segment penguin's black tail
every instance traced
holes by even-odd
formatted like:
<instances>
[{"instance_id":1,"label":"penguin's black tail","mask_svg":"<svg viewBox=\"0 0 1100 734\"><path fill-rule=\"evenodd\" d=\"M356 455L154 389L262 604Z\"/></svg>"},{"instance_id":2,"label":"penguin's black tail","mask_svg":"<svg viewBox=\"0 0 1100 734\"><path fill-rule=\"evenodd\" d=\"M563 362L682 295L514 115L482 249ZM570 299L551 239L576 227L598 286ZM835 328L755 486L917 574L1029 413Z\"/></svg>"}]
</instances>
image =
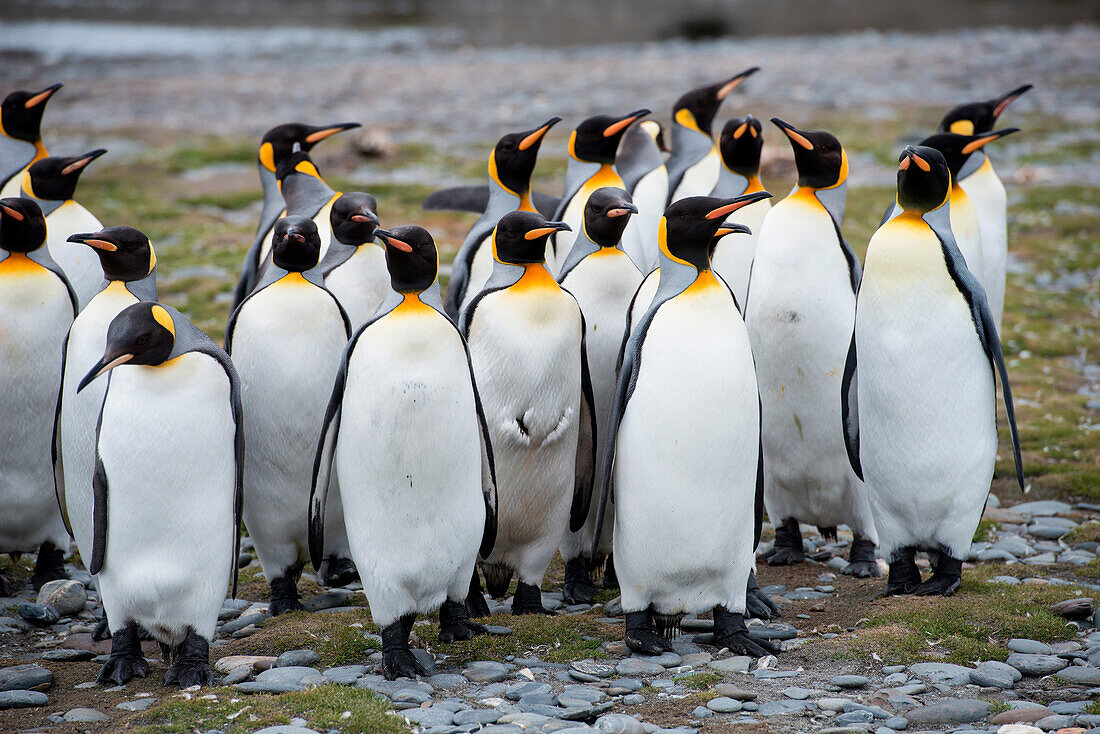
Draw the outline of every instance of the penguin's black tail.
<instances>
[{"instance_id":1,"label":"penguin's black tail","mask_svg":"<svg viewBox=\"0 0 1100 734\"><path fill-rule=\"evenodd\" d=\"M485 564L482 568L485 577L486 585L486 589L492 598L499 599L505 596L513 573L512 569L502 564Z\"/></svg>"}]
</instances>

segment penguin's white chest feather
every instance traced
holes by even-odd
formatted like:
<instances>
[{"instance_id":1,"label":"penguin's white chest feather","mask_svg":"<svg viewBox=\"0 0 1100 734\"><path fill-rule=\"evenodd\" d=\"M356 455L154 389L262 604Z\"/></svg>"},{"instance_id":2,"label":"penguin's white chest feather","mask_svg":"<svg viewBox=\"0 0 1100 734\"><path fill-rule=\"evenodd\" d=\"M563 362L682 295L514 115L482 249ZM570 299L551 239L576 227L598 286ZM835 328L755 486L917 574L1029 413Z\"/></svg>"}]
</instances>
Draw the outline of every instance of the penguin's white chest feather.
<instances>
[{"instance_id":1,"label":"penguin's white chest feather","mask_svg":"<svg viewBox=\"0 0 1100 734\"><path fill-rule=\"evenodd\" d=\"M66 238L75 233L96 232L103 228L100 221L76 201L68 200L47 217L47 245L50 255L65 273L78 297L80 307L85 306L97 292L104 279L101 263L93 248L82 244L68 242Z\"/></svg>"},{"instance_id":2,"label":"penguin's white chest feather","mask_svg":"<svg viewBox=\"0 0 1100 734\"><path fill-rule=\"evenodd\" d=\"M623 247L642 273L647 273L657 266L658 256L658 226L668 198L668 173L665 166L661 165L645 175L635 186L632 196L633 202L638 209L638 214L632 216L623 234Z\"/></svg>"},{"instance_id":3,"label":"penguin's white chest feather","mask_svg":"<svg viewBox=\"0 0 1100 734\"><path fill-rule=\"evenodd\" d=\"M719 175L721 163L720 155L716 148L712 148L709 152L685 171L682 178L673 195L673 201L694 196L707 196L713 191Z\"/></svg>"},{"instance_id":4,"label":"penguin's white chest feather","mask_svg":"<svg viewBox=\"0 0 1100 734\"><path fill-rule=\"evenodd\" d=\"M353 255L326 276L325 284L336 297L347 313L353 332L369 320L390 291L390 280L385 261L385 255L380 246L372 244L365 244L358 247Z\"/></svg>"},{"instance_id":5,"label":"penguin's white chest feather","mask_svg":"<svg viewBox=\"0 0 1100 734\"><path fill-rule=\"evenodd\" d=\"M968 269L983 283L984 266L982 244L982 234L977 212L973 204L960 186L952 190L950 206L950 219L951 229L957 244L965 259Z\"/></svg>"},{"instance_id":6,"label":"penguin's white chest feather","mask_svg":"<svg viewBox=\"0 0 1100 734\"><path fill-rule=\"evenodd\" d=\"M985 290L994 322L999 328L1002 320L1006 286L1007 250L1006 191L987 157L982 166L970 176L959 182L975 209L980 230L982 270L980 280Z\"/></svg>"},{"instance_id":7,"label":"penguin's white chest feather","mask_svg":"<svg viewBox=\"0 0 1100 734\"><path fill-rule=\"evenodd\" d=\"M767 199L750 204L732 214L726 221L743 224L749 227L751 234L736 234L727 236L720 239L712 256L712 268L732 289L739 305L744 309L749 285L750 274L762 224L772 207Z\"/></svg>"}]
</instances>

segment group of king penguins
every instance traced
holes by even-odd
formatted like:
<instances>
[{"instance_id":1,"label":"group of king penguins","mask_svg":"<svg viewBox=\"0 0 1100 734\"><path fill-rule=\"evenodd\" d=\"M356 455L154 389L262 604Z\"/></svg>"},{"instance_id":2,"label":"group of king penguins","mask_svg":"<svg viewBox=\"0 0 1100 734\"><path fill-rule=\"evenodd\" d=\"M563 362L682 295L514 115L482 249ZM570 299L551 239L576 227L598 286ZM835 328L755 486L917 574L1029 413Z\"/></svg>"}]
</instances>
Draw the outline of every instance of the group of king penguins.
<instances>
[{"instance_id":1,"label":"group of king penguins","mask_svg":"<svg viewBox=\"0 0 1100 734\"><path fill-rule=\"evenodd\" d=\"M718 107L754 68L679 97L668 134L645 110L586 118L570 133L563 196L532 191L531 178L543 139L560 118L502 137L488 156L488 185L437 190L423 206L480 213L458 251L445 298L440 291L438 250L431 234L417 225L382 227L373 195L332 190L308 155L313 145L359 124L279 124L263 136L257 153L264 207L235 292L223 349L178 311L157 301L156 257L148 236L129 226L104 227L72 198L80 173L105 151L49 157L39 135L43 109L61 85L6 96L0 116L0 502L0 553L37 552L33 586L63 577L71 535L100 592L112 648L99 680L120 684L150 671L139 641L150 635L165 651L168 684L210 684L209 646L228 584L234 595L242 525L248 529L270 587L270 615L302 608L296 585L308 561L328 587L360 580L383 639L383 673L389 678L425 674L408 644L415 615L439 612L440 641L467 640L486 629L477 623L517 577L511 613L546 613L539 588L556 552L565 562L564 600L590 604L601 571L605 588L620 587L627 646L642 654L661 654L685 614L713 613L716 646L758 657L777 650L750 632L744 618L780 615L752 572L765 510L777 529L766 563L789 564L804 560L800 523L815 525L829 538L844 524L854 532L848 575L880 576L875 552L889 563L888 594L952 594L990 487L997 448L995 379L1000 379L1019 484L1024 485L1010 389L998 335L1005 287L1007 196L982 146L1016 130L992 128L1004 109L1031 86L950 110L936 133L900 153L895 203L870 241L863 267L842 234L849 160L836 136L771 119L792 147L799 181L775 206L759 178L764 127L754 116L732 118L713 136ZM924 581L914 561L918 550L931 554L934 574Z\"/></svg>"}]
</instances>

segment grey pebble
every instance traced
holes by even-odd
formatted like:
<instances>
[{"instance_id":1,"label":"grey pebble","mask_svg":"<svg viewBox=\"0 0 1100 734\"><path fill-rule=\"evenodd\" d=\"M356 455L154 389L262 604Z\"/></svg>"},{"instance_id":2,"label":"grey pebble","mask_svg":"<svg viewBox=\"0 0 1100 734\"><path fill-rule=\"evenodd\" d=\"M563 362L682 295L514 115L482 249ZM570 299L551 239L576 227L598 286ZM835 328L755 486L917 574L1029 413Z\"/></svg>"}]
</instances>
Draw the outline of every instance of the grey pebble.
<instances>
[{"instance_id":1,"label":"grey pebble","mask_svg":"<svg viewBox=\"0 0 1100 734\"><path fill-rule=\"evenodd\" d=\"M665 668L661 664L649 661L643 658L628 658L621 661L616 667L616 672L624 676L646 675L650 676L663 674Z\"/></svg>"},{"instance_id":2,"label":"grey pebble","mask_svg":"<svg viewBox=\"0 0 1100 734\"><path fill-rule=\"evenodd\" d=\"M707 702L707 708L717 713L732 713L742 710L742 703L735 699L721 696L712 699Z\"/></svg>"},{"instance_id":3,"label":"grey pebble","mask_svg":"<svg viewBox=\"0 0 1100 734\"><path fill-rule=\"evenodd\" d=\"M1015 668L1026 676L1043 676L1058 672L1068 666L1068 661L1056 656L1039 654L1011 653L1007 659L1007 664Z\"/></svg>"},{"instance_id":4,"label":"grey pebble","mask_svg":"<svg viewBox=\"0 0 1100 734\"><path fill-rule=\"evenodd\" d=\"M235 668L222 678L220 684L224 686L234 685L246 681L251 677L252 671L250 665L242 665Z\"/></svg>"},{"instance_id":5,"label":"grey pebble","mask_svg":"<svg viewBox=\"0 0 1100 734\"><path fill-rule=\"evenodd\" d=\"M63 718L65 722L95 722L104 721L110 718L105 714L95 709L87 708L75 708L65 713Z\"/></svg>"},{"instance_id":6,"label":"grey pebble","mask_svg":"<svg viewBox=\"0 0 1100 734\"><path fill-rule=\"evenodd\" d=\"M698 719L705 719L713 716L714 712L703 706L696 706L691 713L692 717Z\"/></svg>"},{"instance_id":7,"label":"grey pebble","mask_svg":"<svg viewBox=\"0 0 1100 734\"><path fill-rule=\"evenodd\" d=\"M62 648L48 651L42 654L42 659L48 661L64 662L83 661L91 660L95 656L94 652L87 650Z\"/></svg>"},{"instance_id":8,"label":"grey pebble","mask_svg":"<svg viewBox=\"0 0 1100 734\"><path fill-rule=\"evenodd\" d=\"M477 661L469 663L463 670L462 673L469 681L482 683L489 682L495 682L504 680L511 676L508 667L501 663L492 661Z\"/></svg>"},{"instance_id":9,"label":"grey pebble","mask_svg":"<svg viewBox=\"0 0 1100 734\"><path fill-rule=\"evenodd\" d=\"M305 649L286 651L278 656L274 666L280 668L293 667L311 666L320 661L320 656L316 651Z\"/></svg>"},{"instance_id":10,"label":"grey pebble","mask_svg":"<svg viewBox=\"0 0 1100 734\"><path fill-rule=\"evenodd\" d=\"M839 726L846 726L856 724L865 724L870 723L874 720L874 716L872 712L867 710L857 709L837 715L833 721Z\"/></svg>"},{"instance_id":11,"label":"grey pebble","mask_svg":"<svg viewBox=\"0 0 1100 734\"><path fill-rule=\"evenodd\" d=\"M17 612L21 618L34 625L41 627L46 627L57 623L61 616L54 607L28 602L22 602L17 605Z\"/></svg>"},{"instance_id":12,"label":"grey pebble","mask_svg":"<svg viewBox=\"0 0 1100 734\"><path fill-rule=\"evenodd\" d=\"M805 701L787 700L782 700L763 703L759 704L758 713L764 716L784 715L798 713L804 710L808 705ZM753 710L743 704L742 707L748 710Z\"/></svg>"},{"instance_id":13,"label":"grey pebble","mask_svg":"<svg viewBox=\"0 0 1100 734\"><path fill-rule=\"evenodd\" d=\"M275 694L305 690L305 686L293 683L269 681L248 681L236 685L236 689L241 692L246 694L257 693L271 693Z\"/></svg>"},{"instance_id":14,"label":"grey pebble","mask_svg":"<svg viewBox=\"0 0 1100 734\"><path fill-rule=\"evenodd\" d=\"M466 678L457 674L441 673L433 675L428 678L428 682L433 686L437 688L446 689L454 688L466 684L467 682Z\"/></svg>"},{"instance_id":15,"label":"grey pebble","mask_svg":"<svg viewBox=\"0 0 1100 734\"><path fill-rule=\"evenodd\" d=\"M903 717L895 716L887 719L883 722L884 726L895 731L905 730L908 725L908 719Z\"/></svg>"},{"instance_id":16,"label":"grey pebble","mask_svg":"<svg viewBox=\"0 0 1100 734\"><path fill-rule=\"evenodd\" d=\"M870 682L867 677L856 675L838 675L830 679L830 683L842 688L851 689L863 688Z\"/></svg>"},{"instance_id":17,"label":"grey pebble","mask_svg":"<svg viewBox=\"0 0 1100 734\"><path fill-rule=\"evenodd\" d=\"M604 734L647 734L647 729L634 717L623 714L606 714L595 721L595 728Z\"/></svg>"},{"instance_id":18,"label":"grey pebble","mask_svg":"<svg viewBox=\"0 0 1100 734\"><path fill-rule=\"evenodd\" d=\"M708 663L708 667L719 672L742 673L747 673L752 660L749 656L735 656L719 660L713 660Z\"/></svg>"},{"instance_id":19,"label":"grey pebble","mask_svg":"<svg viewBox=\"0 0 1100 734\"><path fill-rule=\"evenodd\" d=\"M84 609L87 598L85 586L78 581L67 579L60 579L45 583L39 591L36 600L38 605L53 607L60 617L75 615Z\"/></svg>"},{"instance_id":20,"label":"grey pebble","mask_svg":"<svg viewBox=\"0 0 1100 734\"><path fill-rule=\"evenodd\" d=\"M116 708L128 711L143 711L147 709L155 703L156 699L152 697L146 697L129 701L125 701L116 705Z\"/></svg>"},{"instance_id":21,"label":"grey pebble","mask_svg":"<svg viewBox=\"0 0 1100 734\"><path fill-rule=\"evenodd\" d=\"M23 664L0 669L0 691L19 690L31 690L41 688L47 688L52 684L53 675L50 670L34 664Z\"/></svg>"},{"instance_id":22,"label":"grey pebble","mask_svg":"<svg viewBox=\"0 0 1100 734\"><path fill-rule=\"evenodd\" d=\"M940 725L972 722L983 719L988 715L992 706L989 702L975 699L949 699L918 707L907 711L905 716L910 724L925 725Z\"/></svg>"},{"instance_id":23,"label":"grey pebble","mask_svg":"<svg viewBox=\"0 0 1100 734\"><path fill-rule=\"evenodd\" d=\"M1074 666L1065 668L1056 673L1055 678L1071 684L1095 687L1100 687L1100 668L1080 666Z\"/></svg>"},{"instance_id":24,"label":"grey pebble","mask_svg":"<svg viewBox=\"0 0 1100 734\"><path fill-rule=\"evenodd\" d=\"M621 698L622 703L629 706L641 704L645 702L645 696L638 694L628 694Z\"/></svg>"},{"instance_id":25,"label":"grey pebble","mask_svg":"<svg viewBox=\"0 0 1100 734\"><path fill-rule=\"evenodd\" d=\"M458 725L469 724L474 723L483 725L496 723L502 716L501 712L493 709L470 709L455 713L453 717L453 724Z\"/></svg>"},{"instance_id":26,"label":"grey pebble","mask_svg":"<svg viewBox=\"0 0 1100 734\"><path fill-rule=\"evenodd\" d=\"M49 699L47 695L38 691L22 690L5 690L0 692L0 710L43 706L47 704Z\"/></svg>"}]
</instances>

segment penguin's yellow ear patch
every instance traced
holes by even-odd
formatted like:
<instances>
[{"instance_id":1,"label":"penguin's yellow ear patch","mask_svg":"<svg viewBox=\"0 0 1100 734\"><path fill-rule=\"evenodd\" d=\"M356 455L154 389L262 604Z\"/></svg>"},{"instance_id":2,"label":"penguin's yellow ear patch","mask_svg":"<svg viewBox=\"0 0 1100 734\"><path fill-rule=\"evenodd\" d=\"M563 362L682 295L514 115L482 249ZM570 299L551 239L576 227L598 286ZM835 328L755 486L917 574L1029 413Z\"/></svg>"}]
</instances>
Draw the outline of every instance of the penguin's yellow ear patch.
<instances>
[{"instance_id":1,"label":"penguin's yellow ear patch","mask_svg":"<svg viewBox=\"0 0 1100 734\"><path fill-rule=\"evenodd\" d=\"M692 112L686 108L682 108L677 110L674 116L675 121L685 127L702 132Z\"/></svg>"},{"instance_id":2,"label":"penguin's yellow ear patch","mask_svg":"<svg viewBox=\"0 0 1100 734\"><path fill-rule=\"evenodd\" d=\"M159 305L154 305L151 309L152 315L155 321L168 331L173 337L175 336L174 323L170 315L165 308Z\"/></svg>"},{"instance_id":3,"label":"penguin's yellow ear patch","mask_svg":"<svg viewBox=\"0 0 1100 734\"><path fill-rule=\"evenodd\" d=\"M270 142L265 142L260 147L258 156L261 164L270 172L275 172L274 151L273 146Z\"/></svg>"},{"instance_id":4,"label":"penguin's yellow ear patch","mask_svg":"<svg viewBox=\"0 0 1100 734\"><path fill-rule=\"evenodd\" d=\"M963 135L974 135L974 123L970 120L962 119L952 122L949 128L950 132Z\"/></svg>"},{"instance_id":5,"label":"penguin's yellow ear patch","mask_svg":"<svg viewBox=\"0 0 1100 734\"><path fill-rule=\"evenodd\" d=\"M295 167L295 171L320 179L321 177L315 165L309 161L302 160Z\"/></svg>"}]
</instances>

